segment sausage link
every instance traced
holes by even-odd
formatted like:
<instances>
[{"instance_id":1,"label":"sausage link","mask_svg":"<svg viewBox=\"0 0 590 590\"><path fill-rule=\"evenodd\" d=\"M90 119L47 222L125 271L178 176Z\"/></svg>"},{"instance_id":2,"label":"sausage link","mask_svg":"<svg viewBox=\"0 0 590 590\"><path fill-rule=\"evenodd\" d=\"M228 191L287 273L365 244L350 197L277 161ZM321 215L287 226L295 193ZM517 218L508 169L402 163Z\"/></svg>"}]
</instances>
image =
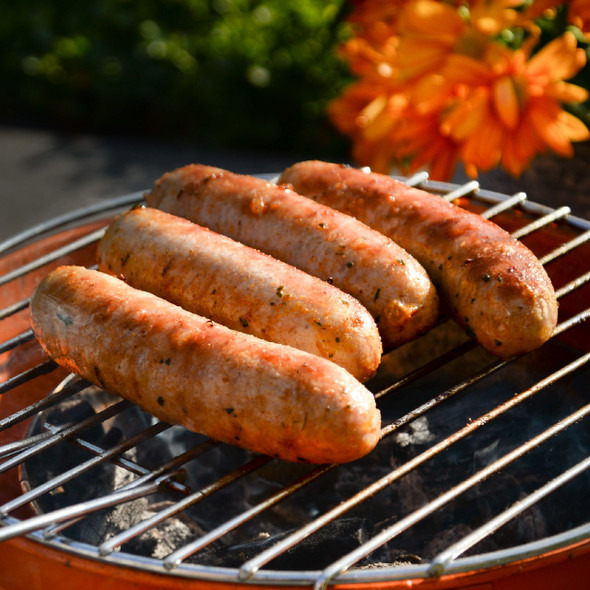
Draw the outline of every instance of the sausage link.
<instances>
[{"instance_id":1,"label":"sausage link","mask_svg":"<svg viewBox=\"0 0 590 590\"><path fill-rule=\"evenodd\" d=\"M442 300L456 321L484 347L501 358L507 358L528 352L540 346L551 336L557 321L557 302L552 284L543 267L529 249L495 224L425 191L410 187L388 176L332 163L309 161L295 164L285 171L279 181L320 202L354 216L391 238L416 257L426 269L439 291Z\"/></svg>"},{"instance_id":2,"label":"sausage link","mask_svg":"<svg viewBox=\"0 0 590 590\"><path fill-rule=\"evenodd\" d=\"M354 460L371 451L379 439L380 416L372 394L346 371L334 363L291 347L270 342L232 330L183 309L152 294L132 288L122 281L105 273L68 265L52 271L38 286L31 301L32 324L35 334L50 357L59 364L110 392L118 394L164 421L182 426L221 441L287 460L317 463L336 463Z\"/></svg>"},{"instance_id":3,"label":"sausage link","mask_svg":"<svg viewBox=\"0 0 590 590\"><path fill-rule=\"evenodd\" d=\"M394 347L414 338L432 325L438 317L438 299L436 291L425 271L414 258L390 240L354 218L314 202L292 191L256 177L236 174L217 168L195 164L169 172L157 181L152 191L146 195L148 205L188 219L266 253L319 278L331 282L360 301L376 319L385 350Z\"/></svg>"},{"instance_id":4,"label":"sausage link","mask_svg":"<svg viewBox=\"0 0 590 590\"><path fill-rule=\"evenodd\" d=\"M329 359L345 368L362 382L374 375L380 362L382 351L380 335L372 316L356 299L321 280L263 253L187 220L152 208L143 207L134 209L120 215L110 224L98 247L98 270L120 277L133 287L148 291L186 309L236 330L248 333L270 341L286 344Z\"/></svg>"}]
</instances>

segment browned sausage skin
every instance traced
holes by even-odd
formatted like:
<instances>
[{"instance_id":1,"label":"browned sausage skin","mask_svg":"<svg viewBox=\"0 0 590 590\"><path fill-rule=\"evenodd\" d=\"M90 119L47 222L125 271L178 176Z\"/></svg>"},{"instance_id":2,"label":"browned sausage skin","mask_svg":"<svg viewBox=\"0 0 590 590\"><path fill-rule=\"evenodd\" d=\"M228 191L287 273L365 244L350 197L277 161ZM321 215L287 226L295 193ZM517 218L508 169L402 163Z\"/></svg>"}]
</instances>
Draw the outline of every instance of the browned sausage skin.
<instances>
[{"instance_id":1,"label":"browned sausage skin","mask_svg":"<svg viewBox=\"0 0 590 590\"><path fill-rule=\"evenodd\" d=\"M425 271L414 258L390 240L352 217L314 202L290 190L253 176L241 175L217 168L194 164L167 173L155 183L152 191L146 195L148 205L185 218L266 253L319 278L329 281L361 302L376 319L385 349L397 346L415 337L430 327L438 317L438 298L435 289Z\"/></svg>"},{"instance_id":2,"label":"browned sausage skin","mask_svg":"<svg viewBox=\"0 0 590 590\"><path fill-rule=\"evenodd\" d=\"M252 334L266 340L286 344L329 359L343 367L359 380L364 381L374 375L380 363L382 348L379 332L371 315L356 299L323 281L261 252L179 217L152 208L142 207L123 213L110 224L98 247L98 265L100 270L124 279L131 286L148 291L186 309L236 330Z\"/></svg>"},{"instance_id":3,"label":"browned sausage skin","mask_svg":"<svg viewBox=\"0 0 590 590\"><path fill-rule=\"evenodd\" d=\"M288 460L318 463L334 463L350 461L367 454L379 440L380 416L371 393L345 370L330 361L287 346L268 342L230 329L182 309L149 293L132 288L122 281L101 272L75 266L54 269L40 284L31 301L32 324L36 336L50 357L66 368L109 391L120 395L161 419L207 435L215 439Z\"/></svg>"},{"instance_id":4,"label":"browned sausage skin","mask_svg":"<svg viewBox=\"0 0 590 590\"><path fill-rule=\"evenodd\" d=\"M553 287L543 267L531 251L495 224L425 191L413 188L387 176L328 162L309 161L295 164L283 173L279 182L286 183L302 194L354 216L391 238L415 256L425 267L454 318L488 350L503 358L523 354L540 346L550 337L557 322L557 303Z\"/></svg>"}]
</instances>

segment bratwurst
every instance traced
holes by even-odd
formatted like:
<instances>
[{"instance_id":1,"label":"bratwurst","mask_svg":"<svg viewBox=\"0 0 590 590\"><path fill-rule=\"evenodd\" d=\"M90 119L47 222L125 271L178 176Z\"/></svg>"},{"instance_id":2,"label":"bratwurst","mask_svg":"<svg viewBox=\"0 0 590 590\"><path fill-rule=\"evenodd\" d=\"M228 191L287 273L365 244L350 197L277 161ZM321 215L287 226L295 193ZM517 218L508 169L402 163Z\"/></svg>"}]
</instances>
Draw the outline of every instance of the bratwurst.
<instances>
[{"instance_id":1,"label":"bratwurst","mask_svg":"<svg viewBox=\"0 0 590 590\"><path fill-rule=\"evenodd\" d=\"M557 321L557 302L552 284L543 267L529 249L494 223L422 190L412 188L388 176L336 164L315 161L294 164L281 175L279 182L321 203L356 217L394 240L413 255L426 269L439 291L441 299L455 319L489 351L504 359L528 352L540 346L551 336Z\"/></svg>"},{"instance_id":2,"label":"bratwurst","mask_svg":"<svg viewBox=\"0 0 590 590\"><path fill-rule=\"evenodd\" d=\"M217 168L194 164L167 173L156 182L152 191L145 196L148 205L187 219L257 249L315 276L332 283L361 302L375 318L386 350L412 339L429 328L438 317L438 295L425 271L415 259L388 238L355 219L260 178L237 174Z\"/></svg>"},{"instance_id":3,"label":"bratwurst","mask_svg":"<svg viewBox=\"0 0 590 590\"><path fill-rule=\"evenodd\" d=\"M323 281L259 251L184 219L152 208L144 207L133 209L120 215L110 225L98 246L98 269L119 277L133 287L148 291L186 309L236 330L252 334L266 340L286 344L329 359L343 367L359 380L364 381L374 375L380 362L382 351L381 339L373 317L356 299Z\"/></svg>"},{"instance_id":4,"label":"bratwurst","mask_svg":"<svg viewBox=\"0 0 590 590\"><path fill-rule=\"evenodd\" d=\"M332 362L288 346L269 342L222 326L148 293L131 287L122 281L104 273L76 266L62 266L50 273L38 286L31 301L32 324L35 335L47 353L54 361L108 391L126 398L165 422L178 424L221 441L287 460L316 463L337 463L351 461L368 453L379 440L380 416L372 394L345 370Z\"/></svg>"}]
</instances>

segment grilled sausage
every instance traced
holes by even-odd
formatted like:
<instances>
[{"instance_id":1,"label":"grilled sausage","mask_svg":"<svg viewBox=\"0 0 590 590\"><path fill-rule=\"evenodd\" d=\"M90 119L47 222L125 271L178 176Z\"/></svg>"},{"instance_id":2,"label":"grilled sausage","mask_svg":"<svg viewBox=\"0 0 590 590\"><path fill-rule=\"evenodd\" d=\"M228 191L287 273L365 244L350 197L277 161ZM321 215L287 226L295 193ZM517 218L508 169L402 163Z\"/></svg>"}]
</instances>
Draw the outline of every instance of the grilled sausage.
<instances>
[{"instance_id":1,"label":"grilled sausage","mask_svg":"<svg viewBox=\"0 0 590 590\"><path fill-rule=\"evenodd\" d=\"M326 162L310 161L297 163L284 172L279 181L320 202L354 216L391 238L414 255L426 269L437 287L443 301L456 320L488 350L500 357L506 358L525 353L540 346L551 336L557 320L557 303L552 285L543 267L531 251L495 224L425 191L410 187L387 176Z\"/></svg>"},{"instance_id":2,"label":"grilled sausage","mask_svg":"<svg viewBox=\"0 0 590 590\"><path fill-rule=\"evenodd\" d=\"M135 289L115 277L78 266L62 266L49 274L37 288L31 302L32 324L36 336L50 357L59 364L110 392L120 395L166 422L178 424L221 441L287 460L317 463L333 463L351 461L369 452L379 439L380 416L372 394L346 371L334 363L288 346L269 342L235 331L189 312L152 294Z\"/></svg>"},{"instance_id":3,"label":"grilled sausage","mask_svg":"<svg viewBox=\"0 0 590 590\"><path fill-rule=\"evenodd\" d=\"M286 344L329 359L345 368L362 382L374 375L380 362L382 351L380 335L371 315L356 299L321 280L278 260L217 233L179 217L151 208L144 207L131 210L117 217L108 228L98 247L98 269L122 278L133 287L148 291L186 309L236 330L252 334L266 340Z\"/></svg>"},{"instance_id":4,"label":"grilled sausage","mask_svg":"<svg viewBox=\"0 0 590 590\"><path fill-rule=\"evenodd\" d=\"M217 168L194 164L166 173L146 196L148 205L188 219L273 256L333 284L359 300L375 318L382 337L384 348L388 349L414 338L433 324L438 315L438 298L435 289L423 268L406 252L387 238L355 219L260 178L236 174Z\"/></svg>"}]
</instances>

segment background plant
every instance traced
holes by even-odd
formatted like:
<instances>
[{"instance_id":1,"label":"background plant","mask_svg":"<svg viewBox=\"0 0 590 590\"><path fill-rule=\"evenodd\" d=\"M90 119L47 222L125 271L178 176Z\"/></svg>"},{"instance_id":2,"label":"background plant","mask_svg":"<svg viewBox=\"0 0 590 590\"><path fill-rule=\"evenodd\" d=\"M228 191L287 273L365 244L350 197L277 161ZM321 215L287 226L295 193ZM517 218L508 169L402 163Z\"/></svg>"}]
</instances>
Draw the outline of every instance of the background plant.
<instances>
[{"instance_id":1,"label":"background plant","mask_svg":"<svg viewBox=\"0 0 590 590\"><path fill-rule=\"evenodd\" d=\"M334 49L345 38L346 26L340 15L342 0L144 0L98 0L91 2L27 0L3 6L0 29L5 49L0 55L0 71L4 89L0 95L0 109L3 121L49 125L76 131L195 138L205 142L247 148L275 148L323 152L342 149L344 142L325 118L326 103L339 94L350 75Z\"/></svg>"},{"instance_id":2,"label":"background plant","mask_svg":"<svg viewBox=\"0 0 590 590\"><path fill-rule=\"evenodd\" d=\"M471 175L501 165L517 177L539 152L554 151L565 157L573 154L572 142L586 139L590 109L586 92L590 87L590 67L586 65L590 38L590 2L586 0L472 0L226 0L101 0L83 4L70 0L29 0L4 6L0 27L5 49L1 54L0 120L76 131L174 138L245 149L280 149L334 159L348 159L386 173L395 167L406 173L426 166L434 178L448 178L460 162ZM558 107L537 108L540 115L571 113L583 128L569 122L565 142L539 138L530 130L530 110L515 111L515 97L521 100L528 92L526 67L541 53L536 63L562 71L544 87L545 98L562 93ZM553 41L568 38L561 48L563 59L548 60L542 53ZM441 17L420 16L419 6L439 9ZM502 61L505 80L490 72ZM498 94L499 109L491 108L490 91ZM501 49L474 54L473 47ZM488 77L467 79L465 72ZM471 130L458 122L471 122Z\"/></svg>"}]
</instances>

